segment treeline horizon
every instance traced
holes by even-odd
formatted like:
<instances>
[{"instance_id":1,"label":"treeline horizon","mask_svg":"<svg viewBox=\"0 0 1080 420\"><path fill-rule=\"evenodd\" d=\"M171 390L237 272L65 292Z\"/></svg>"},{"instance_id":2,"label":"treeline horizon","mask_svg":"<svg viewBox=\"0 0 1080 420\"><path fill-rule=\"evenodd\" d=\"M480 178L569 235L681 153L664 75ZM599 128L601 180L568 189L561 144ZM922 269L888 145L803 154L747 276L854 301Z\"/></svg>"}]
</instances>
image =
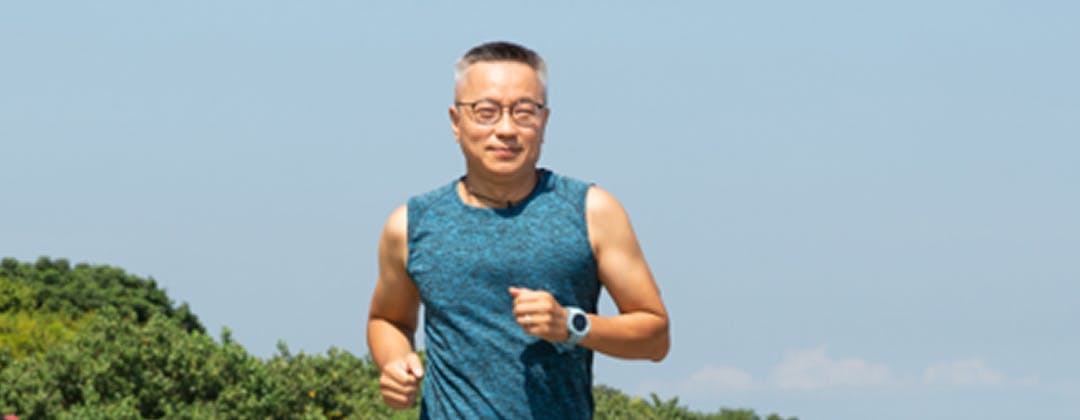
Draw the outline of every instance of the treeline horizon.
<instances>
[{"instance_id":1,"label":"treeline horizon","mask_svg":"<svg viewBox=\"0 0 1080 420\"><path fill-rule=\"evenodd\" d=\"M323 354L294 353L279 339L277 353L267 358L256 357L235 341L226 326L215 341L186 303L176 305L154 280L141 278L109 265L71 264L68 259L42 257L32 263L4 257L0 263L0 416L13 415L23 419L46 418L107 419L186 418L415 419L419 416L418 406L400 412L383 405L378 386L379 371L368 355L358 356L333 346ZM594 386L595 419L670 419L787 420L774 413L763 418L750 409L720 408L714 413L695 412L680 404L677 397L665 400L652 393L648 398L632 397L610 386Z\"/></svg>"}]
</instances>

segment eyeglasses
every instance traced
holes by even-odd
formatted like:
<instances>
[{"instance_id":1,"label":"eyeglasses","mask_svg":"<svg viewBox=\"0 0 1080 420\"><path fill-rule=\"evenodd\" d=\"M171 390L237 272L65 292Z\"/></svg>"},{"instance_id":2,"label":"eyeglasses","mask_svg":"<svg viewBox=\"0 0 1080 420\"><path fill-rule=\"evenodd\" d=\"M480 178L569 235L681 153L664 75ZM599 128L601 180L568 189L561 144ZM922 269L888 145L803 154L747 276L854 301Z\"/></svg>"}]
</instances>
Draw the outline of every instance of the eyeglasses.
<instances>
[{"instance_id":1,"label":"eyeglasses","mask_svg":"<svg viewBox=\"0 0 1080 420\"><path fill-rule=\"evenodd\" d=\"M474 121L481 125L488 126L497 124L502 118L504 107L509 109L511 120L520 127L535 128L541 124L541 115L544 109L545 105L526 99L520 100L509 106L504 106L492 100L485 99L473 102L455 102L455 106L465 106L469 107Z\"/></svg>"}]
</instances>

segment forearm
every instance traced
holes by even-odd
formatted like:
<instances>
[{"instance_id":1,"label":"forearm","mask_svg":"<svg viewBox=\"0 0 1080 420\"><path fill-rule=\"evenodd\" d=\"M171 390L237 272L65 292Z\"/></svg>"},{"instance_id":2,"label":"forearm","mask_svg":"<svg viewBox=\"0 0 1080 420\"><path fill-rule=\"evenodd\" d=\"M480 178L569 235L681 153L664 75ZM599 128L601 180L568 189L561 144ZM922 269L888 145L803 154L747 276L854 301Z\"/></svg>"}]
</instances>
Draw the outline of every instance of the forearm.
<instances>
[{"instance_id":1,"label":"forearm","mask_svg":"<svg viewBox=\"0 0 1080 420\"><path fill-rule=\"evenodd\" d=\"M413 351L413 332L403 327L398 326L384 319L372 317L368 319L367 332L367 338L370 353L375 363L380 369L388 362L402 358Z\"/></svg>"},{"instance_id":2,"label":"forearm","mask_svg":"<svg viewBox=\"0 0 1080 420\"><path fill-rule=\"evenodd\" d=\"M593 314L589 315L591 327L589 333L579 344L596 351L615 357L630 359L649 359L655 361L661 361L669 351L669 332L667 316L642 311L626 313L610 317L605 317Z\"/></svg>"}]
</instances>

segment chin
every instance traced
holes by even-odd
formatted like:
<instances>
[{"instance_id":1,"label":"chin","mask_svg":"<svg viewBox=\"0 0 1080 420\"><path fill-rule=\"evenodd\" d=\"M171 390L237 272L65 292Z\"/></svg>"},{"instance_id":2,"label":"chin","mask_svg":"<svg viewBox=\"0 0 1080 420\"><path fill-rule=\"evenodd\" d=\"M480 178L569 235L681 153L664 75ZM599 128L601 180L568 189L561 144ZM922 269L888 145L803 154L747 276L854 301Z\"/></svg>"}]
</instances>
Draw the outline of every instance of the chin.
<instances>
[{"instance_id":1,"label":"chin","mask_svg":"<svg viewBox=\"0 0 1080 420\"><path fill-rule=\"evenodd\" d=\"M528 162L515 160L513 161L505 161L485 162L483 166L488 171L495 174L506 175L510 175L525 170L532 170L534 166L530 166Z\"/></svg>"},{"instance_id":2,"label":"chin","mask_svg":"<svg viewBox=\"0 0 1080 420\"><path fill-rule=\"evenodd\" d=\"M499 165L491 166L489 165L484 168L489 172L496 175L507 176L512 175L519 172L522 168L516 165L512 167L505 165Z\"/></svg>"}]
</instances>

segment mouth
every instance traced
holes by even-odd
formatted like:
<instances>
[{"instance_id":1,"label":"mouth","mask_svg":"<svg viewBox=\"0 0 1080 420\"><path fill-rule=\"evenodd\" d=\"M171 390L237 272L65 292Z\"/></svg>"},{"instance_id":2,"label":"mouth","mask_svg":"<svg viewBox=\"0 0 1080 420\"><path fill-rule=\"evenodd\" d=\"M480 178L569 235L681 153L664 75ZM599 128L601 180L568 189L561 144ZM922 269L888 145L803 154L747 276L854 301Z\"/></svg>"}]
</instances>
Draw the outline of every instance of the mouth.
<instances>
[{"instance_id":1,"label":"mouth","mask_svg":"<svg viewBox=\"0 0 1080 420\"><path fill-rule=\"evenodd\" d=\"M502 158L511 158L515 156L520 153L523 149L517 147L495 146L490 146L485 149L497 157Z\"/></svg>"}]
</instances>

